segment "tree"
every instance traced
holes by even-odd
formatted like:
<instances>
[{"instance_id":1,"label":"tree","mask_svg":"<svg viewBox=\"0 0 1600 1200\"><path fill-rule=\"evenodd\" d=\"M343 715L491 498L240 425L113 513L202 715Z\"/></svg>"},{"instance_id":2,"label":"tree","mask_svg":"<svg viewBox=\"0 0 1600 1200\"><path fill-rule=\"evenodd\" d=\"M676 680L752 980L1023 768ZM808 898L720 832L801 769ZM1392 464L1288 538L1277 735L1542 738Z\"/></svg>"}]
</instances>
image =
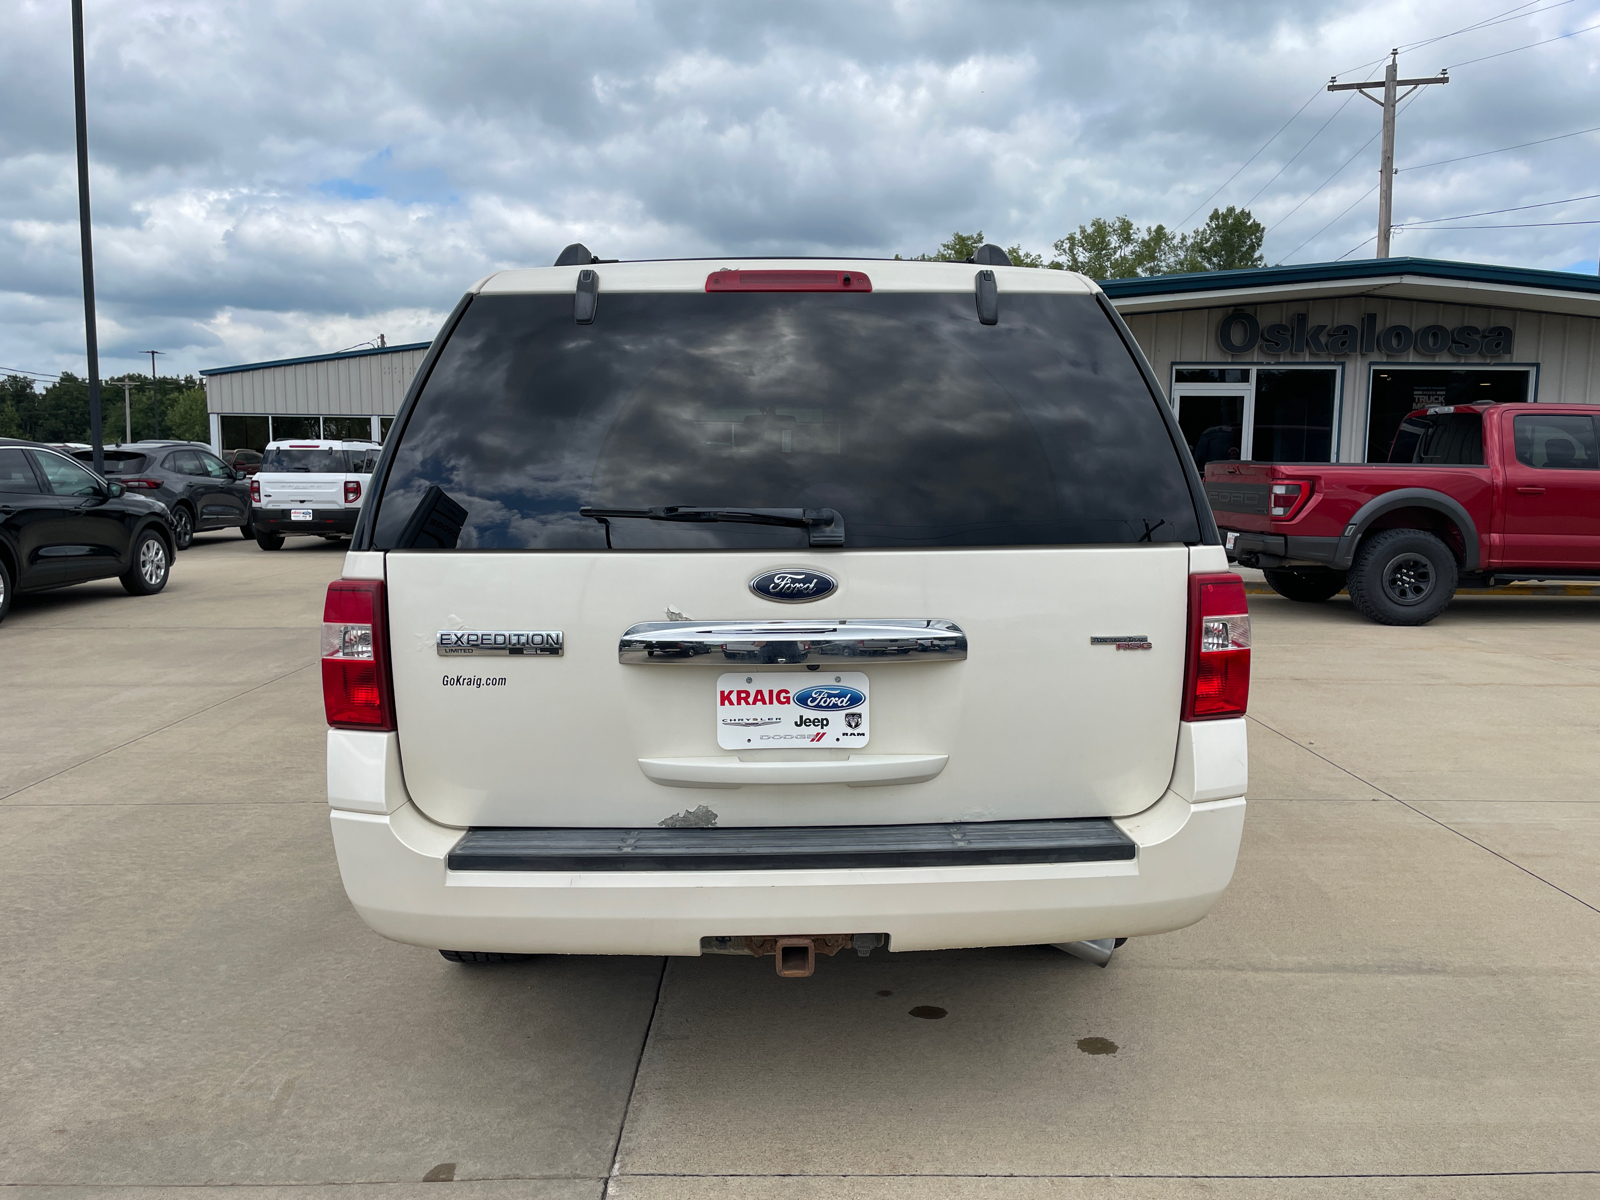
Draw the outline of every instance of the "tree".
<instances>
[{"instance_id":1,"label":"tree","mask_svg":"<svg viewBox=\"0 0 1600 1200\"><path fill-rule=\"evenodd\" d=\"M1125 278L1163 273L1174 256L1175 240L1162 224L1147 228L1141 232L1127 215L1109 219L1098 217L1054 243L1053 249L1062 257L1066 268L1099 279Z\"/></svg>"},{"instance_id":2,"label":"tree","mask_svg":"<svg viewBox=\"0 0 1600 1200\"><path fill-rule=\"evenodd\" d=\"M33 404L36 396L33 380L27 376L17 375L8 375L0 383L0 437L23 438L23 411Z\"/></svg>"},{"instance_id":3,"label":"tree","mask_svg":"<svg viewBox=\"0 0 1600 1200\"><path fill-rule=\"evenodd\" d=\"M912 261L966 262L975 257L977 250L986 244L984 232L980 230L970 235L957 231L932 254L924 253L913 256ZM1023 250L1019 243L1005 250L1013 266L1036 268L1049 266L1060 270L1062 264L1055 262L1046 264L1041 255ZM894 258L901 259L897 253Z\"/></svg>"},{"instance_id":4,"label":"tree","mask_svg":"<svg viewBox=\"0 0 1600 1200\"><path fill-rule=\"evenodd\" d=\"M162 423L167 436L182 440L210 442L210 431L205 389L201 386L188 386L175 395L167 393L168 398L162 402ZM192 385L193 380L185 380Z\"/></svg>"},{"instance_id":5,"label":"tree","mask_svg":"<svg viewBox=\"0 0 1600 1200\"><path fill-rule=\"evenodd\" d=\"M1097 218L1055 243L1053 248L1067 261L1065 266L1100 280L1172 273L1243 269L1265 266L1265 258L1259 253L1266 230L1247 210L1232 207L1213 210L1205 223L1191 234L1174 234L1159 224L1140 231L1128 217Z\"/></svg>"},{"instance_id":6,"label":"tree","mask_svg":"<svg viewBox=\"0 0 1600 1200\"><path fill-rule=\"evenodd\" d=\"M1203 226L1181 240L1182 250L1178 264L1169 269L1180 271L1214 271L1258 268L1267 265L1264 256L1260 253L1266 230L1247 210L1229 206L1226 210L1214 209Z\"/></svg>"},{"instance_id":7,"label":"tree","mask_svg":"<svg viewBox=\"0 0 1600 1200\"><path fill-rule=\"evenodd\" d=\"M1041 255L1025 251L1018 243L1006 251L1014 265L1073 270L1098 280L1177 273L1261 268L1266 262L1260 252L1266 230L1247 209L1231 207L1213 210L1203 225L1190 234L1176 234L1160 224L1139 229L1128 216L1098 217L1054 243L1053 249L1060 258L1046 263ZM957 232L934 253L914 256L919 261L967 261L985 241L982 230L970 235Z\"/></svg>"}]
</instances>

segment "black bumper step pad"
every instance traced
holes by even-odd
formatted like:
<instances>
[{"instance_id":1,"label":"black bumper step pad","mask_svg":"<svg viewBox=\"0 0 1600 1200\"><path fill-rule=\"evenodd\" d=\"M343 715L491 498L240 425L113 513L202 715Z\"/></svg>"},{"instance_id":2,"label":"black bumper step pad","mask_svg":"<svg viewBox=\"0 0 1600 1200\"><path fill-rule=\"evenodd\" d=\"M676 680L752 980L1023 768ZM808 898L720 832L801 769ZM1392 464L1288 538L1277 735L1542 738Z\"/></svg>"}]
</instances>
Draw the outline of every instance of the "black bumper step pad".
<instances>
[{"instance_id":1,"label":"black bumper step pad","mask_svg":"<svg viewBox=\"0 0 1600 1200\"><path fill-rule=\"evenodd\" d=\"M942 824L804 827L674 828L471 828L447 855L447 868L456 871L705 871L883 867L936 867L1132 860L1137 845L1108 818Z\"/></svg>"}]
</instances>

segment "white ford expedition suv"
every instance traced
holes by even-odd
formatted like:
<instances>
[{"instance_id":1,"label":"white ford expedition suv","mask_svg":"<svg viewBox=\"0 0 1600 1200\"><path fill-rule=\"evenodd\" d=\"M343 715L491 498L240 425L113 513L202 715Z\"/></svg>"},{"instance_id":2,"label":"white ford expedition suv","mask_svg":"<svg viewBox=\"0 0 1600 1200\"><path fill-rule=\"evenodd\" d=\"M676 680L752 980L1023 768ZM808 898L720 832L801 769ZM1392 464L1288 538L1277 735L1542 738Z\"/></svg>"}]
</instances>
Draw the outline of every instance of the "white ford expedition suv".
<instances>
[{"instance_id":1,"label":"white ford expedition suv","mask_svg":"<svg viewBox=\"0 0 1600 1200\"><path fill-rule=\"evenodd\" d=\"M1158 383L1096 284L1069 272L1011 267L993 246L967 264L846 260L600 262L574 246L555 268L501 271L474 287L439 333L398 415L343 573L327 592L322 641L333 837L345 888L360 916L381 935L474 962L527 953L772 955L780 975L809 975L817 955L1048 943L1102 964L1122 939L1181 929L1206 915L1233 874L1245 808L1249 627L1242 581L1230 572L1198 477Z\"/></svg>"},{"instance_id":2,"label":"white ford expedition suv","mask_svg":"<svg viewBox=\"0 0 1600 1200\"><path fill-rule=\"evenodd\" d=\"M251 479L251 526L259 546L265 550L281 549L285 536L316 534L330 539L353 535L381 446L376 441L300 439L269 442L257 472Z\"/></svg>"}]
</instances>

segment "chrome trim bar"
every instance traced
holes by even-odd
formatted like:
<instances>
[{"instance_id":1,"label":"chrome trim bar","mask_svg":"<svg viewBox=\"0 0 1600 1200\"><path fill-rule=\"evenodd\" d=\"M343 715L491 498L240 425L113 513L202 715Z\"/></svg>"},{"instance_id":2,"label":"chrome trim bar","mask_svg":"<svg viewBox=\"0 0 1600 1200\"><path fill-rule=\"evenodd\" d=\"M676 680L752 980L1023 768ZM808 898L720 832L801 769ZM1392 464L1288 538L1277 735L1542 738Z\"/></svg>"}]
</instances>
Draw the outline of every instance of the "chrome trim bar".
<instances>
[{"instance_id":1,"label":"chrome trim bar","mask_svg":"<svg viewBox=\"0 0 1600 1200\"><path fill-rule=\"evenodd\" d=\"M642 623L632 626L621 636L618 661L627 665L859 665L865 662L943 662L964 660L967 656L967 638L958 625L943 619L852 619L833 621L776 620Z\"/></svg>"}]
</instances>

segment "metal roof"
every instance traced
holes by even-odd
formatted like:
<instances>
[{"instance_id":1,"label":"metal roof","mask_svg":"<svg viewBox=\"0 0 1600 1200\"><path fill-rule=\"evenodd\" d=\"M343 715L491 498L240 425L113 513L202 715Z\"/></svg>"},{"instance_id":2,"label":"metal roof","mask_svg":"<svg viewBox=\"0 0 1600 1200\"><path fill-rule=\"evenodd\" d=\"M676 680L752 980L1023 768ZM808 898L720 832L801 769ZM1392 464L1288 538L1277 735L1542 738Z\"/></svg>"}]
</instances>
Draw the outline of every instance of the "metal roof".
<instances>
[{"instance_id":1,"label":"metal roof","mask_svg":"<svg viewBox=\"0 0 1600 1200\"><path fill-rule=\"evenodd\" d=\"M1356 295L1431 301L1600 317L1600 276L1514 267L1413 258L1389 258L1216 272L1178 274L1103 281L1100 286L1123 314Z\"/></svg>"},{"instance_id":2,"label":"metal roof","mask_svg":"<svg viewBox=\"0 0 1600 1200\"><path fill-rule=\"evenodd\" d=\"M285 366L333 361L427 349L432 342L423 342L292 358L205 369L200 370L201 377Z\"/></svg>"}]
</instances>

